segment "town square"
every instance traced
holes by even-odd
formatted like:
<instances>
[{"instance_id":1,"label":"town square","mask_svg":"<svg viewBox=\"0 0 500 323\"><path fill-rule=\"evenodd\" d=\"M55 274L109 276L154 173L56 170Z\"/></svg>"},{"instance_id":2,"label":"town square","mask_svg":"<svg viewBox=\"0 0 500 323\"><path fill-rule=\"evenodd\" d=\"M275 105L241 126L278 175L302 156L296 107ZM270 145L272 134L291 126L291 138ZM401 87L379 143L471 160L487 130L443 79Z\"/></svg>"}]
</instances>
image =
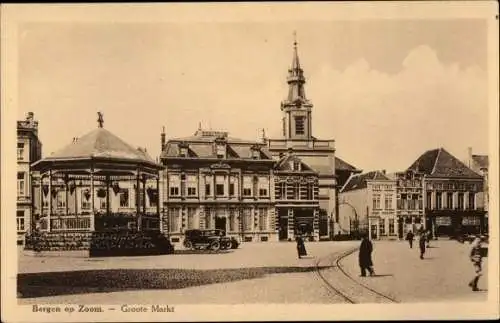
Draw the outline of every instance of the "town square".
<instances>
[{"instance_id":1,"label":"town square","mask_svg":"<svg viewBox=\"0 0 500 323\"><path fill-rule=\"evenodd\" d=\"M75 312L178 313L179 304L195 305L290 304L336 305L351 304L394 304L470 302L478 305L490 301L497 264L491 262L496 245L493 194L497 165L492 164L489 109L487 24L481 20L338 20L332 21L162 23L25 23L17 28L18 73L16 167L17 184L15 225L9 233L17 272L8 279L15 282L17 304L39 314L61 311L57 304L76 304Z\"/></svg>"}]
</instances>

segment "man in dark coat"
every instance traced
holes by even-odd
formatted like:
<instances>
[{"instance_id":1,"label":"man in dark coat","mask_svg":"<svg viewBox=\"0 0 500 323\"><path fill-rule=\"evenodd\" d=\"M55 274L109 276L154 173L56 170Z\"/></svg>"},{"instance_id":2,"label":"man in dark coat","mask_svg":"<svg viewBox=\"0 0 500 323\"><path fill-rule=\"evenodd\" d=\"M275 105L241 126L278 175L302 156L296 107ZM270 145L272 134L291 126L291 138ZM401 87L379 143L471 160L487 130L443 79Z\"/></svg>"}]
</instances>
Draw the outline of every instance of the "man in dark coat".
<instances>
[{"instance_id":1,"label":"man in dark coat","mask_svg":"<svg viewBox=\"0 0 500 323\"><path fill-rule=\"evenodd\" d=\"M373 250L373 246L371 242L365 234L362 239L362 240L359 251L359 264L361 271L361 276L366 276L366 270L368 270L371 276L375 275L374 274L372 259L371 255Z\"/></svg>"},{"instance_id":2,"label":"man in dark coat","mask_svg":"<svg viewBox=\"0 0 500 323\"><path fill-rule=\"evenodd\" d=\"M424 259L424 257L423 257L425 253L426 247L426 242L427 240L426 233L422 231L420 234L419 241L420 255L420 259Z\"/></svg>"},{"instance_id":3,"label":"man in dark coat","mask_svg":"<svg viewBox=\"0 0 500 323\"><path fill-rule=\"evenodd\" d=\"M408 240L410 248L412 248L413 245L414 235L411 230L407 233L406 240Z\"/></svg>"},{"instance_id":4,"label":"man in dark coat","mask_svg":"<svg viewBox=\"0 0 500 323\"><path fill-rule=\"evenodd\" d=\"M296 237L297 248L298 256L299 260L302 256L306 256L307 254L305 247L304 241L300 233Z\"/></svg>"}]
</instances>

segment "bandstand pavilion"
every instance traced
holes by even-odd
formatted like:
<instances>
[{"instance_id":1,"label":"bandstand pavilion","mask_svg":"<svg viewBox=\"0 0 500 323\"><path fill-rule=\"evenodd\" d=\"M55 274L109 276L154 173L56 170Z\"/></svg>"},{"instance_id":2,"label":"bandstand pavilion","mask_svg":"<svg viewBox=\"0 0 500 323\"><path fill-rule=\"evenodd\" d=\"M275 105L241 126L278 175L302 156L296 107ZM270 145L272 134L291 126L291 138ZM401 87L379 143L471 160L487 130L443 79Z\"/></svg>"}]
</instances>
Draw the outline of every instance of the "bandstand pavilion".
<instances>
[{"instance_id":1,"label":"bandstand pavilion","mask_svg":"<svg viewBox=\"0 0 500 323\"><path fill-rule=\"evenodd\" d=\"M71 232L82 233L84 237L93 232L116 230L143 231L148 230L160 230L161 218L159 200L159 171L164 167L154 162L144 149L132 147L103 127L103 114L98 113L98 128L79 138L73 138L73 142L55 153L32 164L32 175L34 200L33 205L34 222L39 230L51 234Z\"/></svg>"}]
</instances>

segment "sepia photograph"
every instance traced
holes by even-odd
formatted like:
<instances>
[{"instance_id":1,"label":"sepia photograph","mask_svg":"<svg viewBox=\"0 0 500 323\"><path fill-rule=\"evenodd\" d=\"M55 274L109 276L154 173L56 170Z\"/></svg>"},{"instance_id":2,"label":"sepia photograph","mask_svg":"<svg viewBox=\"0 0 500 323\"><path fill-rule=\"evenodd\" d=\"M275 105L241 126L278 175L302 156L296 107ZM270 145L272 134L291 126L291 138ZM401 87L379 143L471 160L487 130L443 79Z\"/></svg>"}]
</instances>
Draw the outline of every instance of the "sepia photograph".
<instances>
[{"instance_id":1,"label":"sepia photograph","mask_svg":"<svg viewBox=\"0 0 500 323\"><path fill-rule=\"evenodd\" d=\"M494 2L338 2L146 4L2 5L2 107L1 111L2 197L2 316L6 322L171 321L430 319L499 319L498 207L498 5Z\"/></svg>"}]
</instances>

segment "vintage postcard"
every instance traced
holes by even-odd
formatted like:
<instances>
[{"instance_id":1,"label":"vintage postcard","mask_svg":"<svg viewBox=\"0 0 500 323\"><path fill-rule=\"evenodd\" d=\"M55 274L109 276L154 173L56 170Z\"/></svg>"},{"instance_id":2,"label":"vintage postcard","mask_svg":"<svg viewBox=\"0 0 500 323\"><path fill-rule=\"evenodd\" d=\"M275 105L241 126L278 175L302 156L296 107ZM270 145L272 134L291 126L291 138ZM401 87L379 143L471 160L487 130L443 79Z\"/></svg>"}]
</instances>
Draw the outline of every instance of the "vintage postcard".
<instances>
[{"instance_id":1,"label":"vintage postcard","mask_svg":"<svg viewBox=\"0 0 500 323\"><path fill-rule=\"evenodd\" d=\"M498 4L492 1L400 2L101 4L53 5L1 5L2 300L2 318L5 322L351 320L499 318L498 215Z\"/></svg>"}]
</instances>

